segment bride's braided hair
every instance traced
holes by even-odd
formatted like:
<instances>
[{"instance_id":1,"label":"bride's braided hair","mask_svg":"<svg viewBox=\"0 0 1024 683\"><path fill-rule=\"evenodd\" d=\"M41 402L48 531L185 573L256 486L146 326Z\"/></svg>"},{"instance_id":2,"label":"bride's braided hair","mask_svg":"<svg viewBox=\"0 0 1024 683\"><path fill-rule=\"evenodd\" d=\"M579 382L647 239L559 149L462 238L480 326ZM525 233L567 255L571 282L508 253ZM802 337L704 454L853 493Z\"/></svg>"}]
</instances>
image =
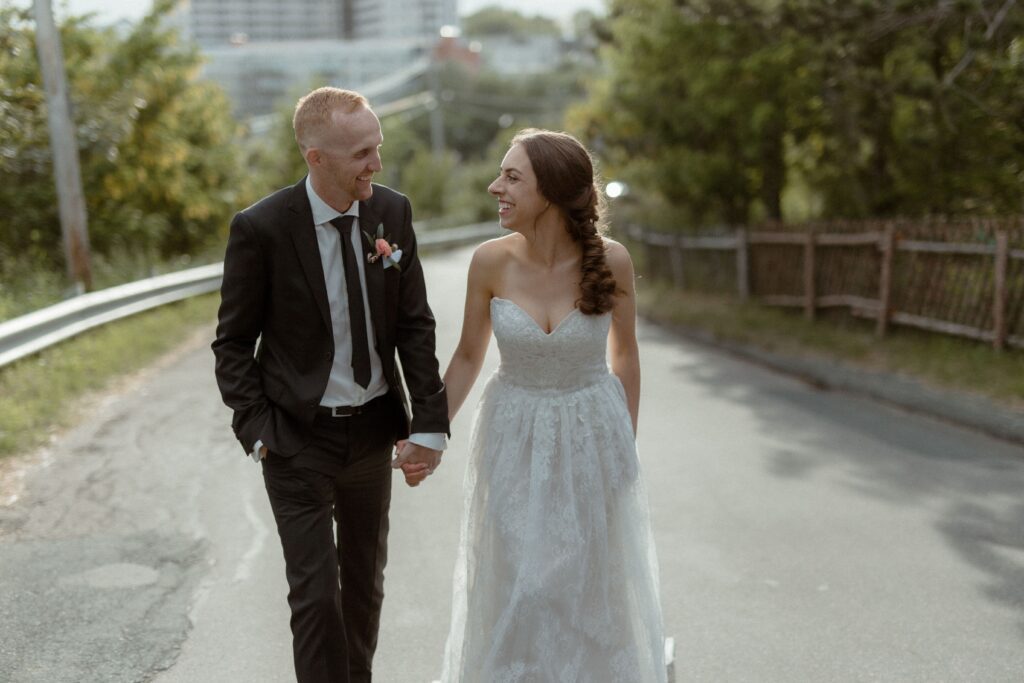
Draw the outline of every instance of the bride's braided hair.
<instances>
[{"instance_id":1,"label":"bride's braided hair","mask_svg":"<svg viewBox=\"0 0 1024 683\"><path fill-rule=\"evenodd\" d=\"M510 145L523 145L537 179L539 193L562 212L569 233L582 247L581 281L582 295L578 305L581 312L588 315L601 314L611 310L618 287L606 260L606 248L603 235L605 228L603 218L604 202L597 185L590 155L577 139L566 133L529 128L517 133Z\"/></svg>"}]
</instances>

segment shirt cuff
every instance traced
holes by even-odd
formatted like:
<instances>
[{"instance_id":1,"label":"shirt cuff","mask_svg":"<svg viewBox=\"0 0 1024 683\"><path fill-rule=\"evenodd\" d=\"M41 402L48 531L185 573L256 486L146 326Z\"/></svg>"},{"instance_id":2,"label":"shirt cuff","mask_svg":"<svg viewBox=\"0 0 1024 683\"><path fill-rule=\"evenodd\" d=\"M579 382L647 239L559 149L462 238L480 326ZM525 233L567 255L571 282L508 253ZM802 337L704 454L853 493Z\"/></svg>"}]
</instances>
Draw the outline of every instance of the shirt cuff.
<instances>
[{"instance_id":1,"label":"shirt cuff","mask_svg":"<svg viewBox=\"0 0 1024 683\"><path fill-rule=\"evenodd\" d=\"M254 445L252 453L250 453L250 457L257 463L264 457L261 453L261 449L263 448L263 444L262 440L257 440Z\"/></svg>"},{"instance_id":2,"label":"shirt cuff","mask_svg":"<svg viewBox=\"0 0 1024 683\"><path fill-rule=\"evenodd\" d=\"M434 450L443 451L447 448L447 439L445 433L414 433L409 436L408 441L417 445Z\"/></svg>"}]
</instances>

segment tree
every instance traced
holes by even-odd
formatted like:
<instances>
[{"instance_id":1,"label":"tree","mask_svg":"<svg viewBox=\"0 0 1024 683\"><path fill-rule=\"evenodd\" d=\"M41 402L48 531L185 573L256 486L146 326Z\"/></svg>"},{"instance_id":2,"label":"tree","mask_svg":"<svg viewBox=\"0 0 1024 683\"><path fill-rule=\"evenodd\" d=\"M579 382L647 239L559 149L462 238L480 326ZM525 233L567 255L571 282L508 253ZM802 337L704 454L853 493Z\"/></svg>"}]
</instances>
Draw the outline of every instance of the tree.
<instances>
[{"instance_id":1,"label":"tree","mask_svg":"<svg viewBox=\"0 0 1024 683\"><path fill-rule=\"evenodd\" d=\"M971 3L866 0L850 3L792 0L615 0L599 35L604 36L605 75L592 85L588 103L571 114L572 124L598 149L608 168L656 194L675 210L666 221L677 224L751 221L787 218L1019 212L1024 181L1024 81L1021 61L1024 14L1014 0L990 0Z\"/></svg>"},{"instance_id":2,"label":"tree","mask_svg":"<svg viewBox=\"0 0 1024 683\"><path fill-rule=\"evenodd\" d=\"M563 126L564 114L569 105L583 97L587 71L584 67L570 66L549 73L512 77L486 71L475 74L458 63L448 63L442 69L440 75L441 104L447 144L460 160L470 161L484 158L493 140L509 127L520 128L530 126L556 128ZM429 140L429 122L427 117L415 113L404 120L415 137Z\"/></svg>"},{"instance_id":3,"label":"tree","mask_svg":"<svg viewBox=\"0 0 1024 683\"><path fill-rule=\"evenodd\" d=\"M815 168L814 182L831 214L846 216L952 214L989 214L1019 210L1024 170L1020 154L1024 140L1024 71L1018 53L1024 31L1024 13L1014 0L990 0L979 2L862 2L852 7L799 0L792 0L782 5L782 20L791 32L815 36L821 113L819 142L805 162Z\"/></svg>"},{"instance_id":4,"label":"tree","mask_svg":"<svg viewBox=\"0 0 1024 683\"><path fill-rule=\"evenodd\" d=\"M687 222L744 222L753 216L780 218L785 175L786 137L797 114L795 104L807 88L806 41L796 39L781 48L774 44L772 14L757 4L735 0L710 3L714 7L679 7L665 0L613 3L610 22L611 44L605 53L609 75L595 87L590 103L573 113L570 120L601 153L610 171L661 194Z\"/></svg>"},{"instance_id":5,"label":"tree","mask_svg":"<svg viewBox=\"0 0 1024 683\"><path fill-rule=\"evenodd\" d=\"M254 195L254 181L241 165L237 129L226 98L217 87L198 80L199 54L178 45L173 33L161 27L161 19L174 3L164 0L122 37L114 29L92 27L89 18L70 18L61 27L93 247L98 252L127 251L161 257L192 253L220 240L232 212ZM9 252L49 268L59 265L59 235L38 66L33 51L33 28L26 11L5 7L0 10L0 81L6 95L0 104L0 201L6 209L0 217L0 244Z\"/></svg>"},{"instance_id":6,"label":"tree","mask_svg":"<svg viewBox=\"0 0 1024 683\"><path fill-rule=\"evenodd\" d=\"M479 37L491 35L504 35L522 38L539 35L547 35L560 36L561 32L557 23L550 18L538 15L531 17L526 16L514 10L509 10L494 6L489 6L467 16L462 19L462 31L468 37Z\"/></svg>"}]
</instances>

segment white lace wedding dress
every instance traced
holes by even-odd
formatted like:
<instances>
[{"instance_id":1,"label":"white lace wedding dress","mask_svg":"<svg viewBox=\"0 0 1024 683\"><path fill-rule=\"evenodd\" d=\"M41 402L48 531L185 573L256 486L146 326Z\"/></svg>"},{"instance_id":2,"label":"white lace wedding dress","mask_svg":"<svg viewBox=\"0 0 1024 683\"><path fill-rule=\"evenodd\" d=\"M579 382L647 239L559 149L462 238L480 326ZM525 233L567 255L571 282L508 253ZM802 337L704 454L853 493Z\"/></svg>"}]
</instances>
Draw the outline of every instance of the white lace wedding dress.
<instances>
[{"instance_id":1,"label":"white lace wedding dress","mask_svg":"<svg viewBox=\"0 0 1024 683\"><path fill-rule=\"evenodd\" d=\"M606 364L606 345L611 315L588 316L575 309L549 335L524 311L510 300L495 298L490 302L493 328L501 354L500 367L487 383L476 417L465 481L465 508L454 581L452 620L442 671L442 683L642 683L666 681L656 557L624 388Z\"/></svg>"}]
</instances>

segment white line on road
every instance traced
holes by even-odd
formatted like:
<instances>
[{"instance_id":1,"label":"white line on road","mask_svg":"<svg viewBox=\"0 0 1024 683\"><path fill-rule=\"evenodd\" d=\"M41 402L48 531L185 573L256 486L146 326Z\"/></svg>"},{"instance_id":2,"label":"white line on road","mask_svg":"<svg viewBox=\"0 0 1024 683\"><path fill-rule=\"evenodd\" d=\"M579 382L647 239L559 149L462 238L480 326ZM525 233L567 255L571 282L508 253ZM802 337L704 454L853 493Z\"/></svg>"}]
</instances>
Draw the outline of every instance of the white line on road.
<instances>
[{"instance_id":1,"label":"white line on road","mask_svg":"<svg viewBox=\"0 0 1024 683\"><path fill-rule=\"evenodd\" d=\"M245 516L253 529L250 545L236 567L234 582L243 582L249 580L252 575L252 568L256 559L263 550L268 533L268 528L260 519L252 502L252 490L247 488L244 492L244 504Z\"/></svg>"}]
</instances>

